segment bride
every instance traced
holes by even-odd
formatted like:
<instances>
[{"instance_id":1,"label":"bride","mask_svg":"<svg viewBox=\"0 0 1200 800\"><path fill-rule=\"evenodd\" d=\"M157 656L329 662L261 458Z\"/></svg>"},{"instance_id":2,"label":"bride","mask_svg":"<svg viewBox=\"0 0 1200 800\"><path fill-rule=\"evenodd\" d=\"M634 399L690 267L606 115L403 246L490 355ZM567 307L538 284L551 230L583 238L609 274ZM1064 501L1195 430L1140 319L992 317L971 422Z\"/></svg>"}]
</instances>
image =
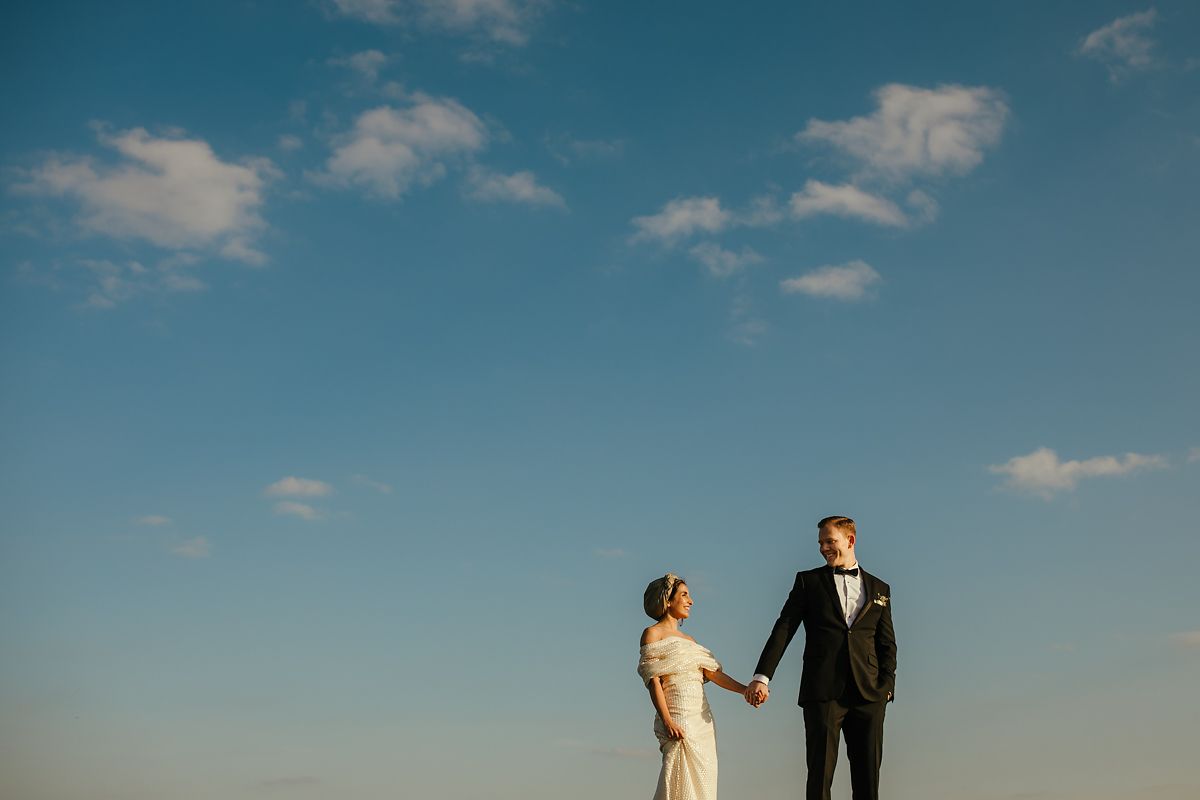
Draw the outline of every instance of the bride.
<instances>
[{"instance_id":1,"label":"bride","mask_svg":"<svg viewBox=\"0 0 1200 800\"><path fill-rule=\"evenodd\" d=\"M747 690L745 686L724 673L712 653L680 630L680 622L689 617L693 601L683 579L670 573L648 584L644 597L644 610L655 622L642 633L638 673L646 685L657 714L654 724L654 732L660 744L662 765L654 800L717 800L717 762L715 732L712 714L704 693L703 682L711 681L722 688L741 694Z\"/></svg>"}]
</instances>

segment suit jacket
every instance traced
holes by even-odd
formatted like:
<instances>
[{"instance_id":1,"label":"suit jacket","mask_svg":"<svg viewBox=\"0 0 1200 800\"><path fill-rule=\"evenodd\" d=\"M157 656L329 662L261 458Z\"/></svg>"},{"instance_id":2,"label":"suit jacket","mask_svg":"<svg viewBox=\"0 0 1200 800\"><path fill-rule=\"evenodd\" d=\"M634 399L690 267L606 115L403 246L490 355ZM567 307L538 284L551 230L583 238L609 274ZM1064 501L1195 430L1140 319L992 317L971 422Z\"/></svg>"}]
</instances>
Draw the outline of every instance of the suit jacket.
<instances>
[{"instance_id":1,"label":"suit jacket","mask_svg":"<svg viewBox=\"0 0 1200 800\"><path fill-rule=\"evenodd\" d=\"M763 649L755 673L771 678L788 645L801 625L806 630L799 704L840 699L848 685L853 685L867 702L883 701L895 691L896 649L888 584L862 569L861 574L865 604L851 626L846 625L832 567L827 566L797 573L795 583Z\"/></svg>"}]
</instances>

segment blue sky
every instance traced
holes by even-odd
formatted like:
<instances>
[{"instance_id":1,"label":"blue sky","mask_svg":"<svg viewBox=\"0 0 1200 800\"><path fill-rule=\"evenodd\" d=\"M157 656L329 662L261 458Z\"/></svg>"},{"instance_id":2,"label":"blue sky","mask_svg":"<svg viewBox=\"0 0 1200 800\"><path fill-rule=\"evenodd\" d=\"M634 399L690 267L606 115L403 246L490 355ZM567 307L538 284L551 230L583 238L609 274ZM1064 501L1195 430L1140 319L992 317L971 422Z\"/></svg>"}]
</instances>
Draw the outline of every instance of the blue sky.
<instances>
[{"instance_id":1,"label":"blue sky","mask_svg":"<svg viewBox=\"0 0 1200 800\"><path fill-rule=\"evenodd\" d=\"M1197 532L1200 201L1200 10L1193 3L845 4L595 3L542 0L310 0L306 2L23 4L0 31L0 85L12 114L0 133L0 378L0 647L0 792L18 798L611 798L652 793L657 767L649 703L634 674L642 588L667 570L687 576L698 604L687 628L745 681L796 570L817 565L814 522L836 512L858 519L862 564L892 583L899 645L898 701L889 711L883 785L893 799L1180 800L1200 792L1193 753L1200 632L1189 589L1200 554ZM798 648L786 656L765 708L714 693L724 797L794 798L803 780Z\"/></svg>"}]
</instances>

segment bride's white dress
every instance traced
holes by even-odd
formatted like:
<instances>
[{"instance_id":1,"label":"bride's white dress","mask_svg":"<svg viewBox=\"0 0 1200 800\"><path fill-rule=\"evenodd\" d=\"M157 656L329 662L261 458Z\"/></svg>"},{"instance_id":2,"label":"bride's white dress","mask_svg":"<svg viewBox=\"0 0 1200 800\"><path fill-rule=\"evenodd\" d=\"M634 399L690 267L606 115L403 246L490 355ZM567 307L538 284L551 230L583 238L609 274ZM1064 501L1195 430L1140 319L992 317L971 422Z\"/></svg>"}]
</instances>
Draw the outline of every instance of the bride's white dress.
<instances>
[{"instance_id":1,"label":"bride's white dress","mask_svg":"<svg viewBox=\"0 0 1200 800\"><path fill-rule=\"evenodd\" d=\"M720 666L709 650L690 640L675 635L641 646L638 674L646 684L654 677L660 677L669 711L673 719L686 733L683 740L669 739L663 721L655 714L653 730L660 744L663 761L654 800L716 800L718 772L714 720L702 686L706 682L700 669L719 670Z\"/></svg>"}]
</instances>

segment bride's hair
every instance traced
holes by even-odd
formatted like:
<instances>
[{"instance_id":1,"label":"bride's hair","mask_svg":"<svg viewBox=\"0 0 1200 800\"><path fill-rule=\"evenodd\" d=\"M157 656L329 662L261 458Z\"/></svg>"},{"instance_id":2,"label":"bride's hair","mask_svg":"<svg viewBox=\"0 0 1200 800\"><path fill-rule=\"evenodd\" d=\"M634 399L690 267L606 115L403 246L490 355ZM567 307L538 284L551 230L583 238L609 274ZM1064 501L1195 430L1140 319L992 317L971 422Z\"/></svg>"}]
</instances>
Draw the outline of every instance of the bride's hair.
<instances>
[{"instance_id":1,"label":"bride's hair","mask_svg":"<svg viewBox=\"0 0 1200 800\"><path fill-rule=\"evenodd\" d=\"M684 579L671 573L667 574L650 582L644 593L644 609L647 615L656 620L660 620L666 615L668 606L679 587L686 584Z\"/></svg>"}]
</instances>

